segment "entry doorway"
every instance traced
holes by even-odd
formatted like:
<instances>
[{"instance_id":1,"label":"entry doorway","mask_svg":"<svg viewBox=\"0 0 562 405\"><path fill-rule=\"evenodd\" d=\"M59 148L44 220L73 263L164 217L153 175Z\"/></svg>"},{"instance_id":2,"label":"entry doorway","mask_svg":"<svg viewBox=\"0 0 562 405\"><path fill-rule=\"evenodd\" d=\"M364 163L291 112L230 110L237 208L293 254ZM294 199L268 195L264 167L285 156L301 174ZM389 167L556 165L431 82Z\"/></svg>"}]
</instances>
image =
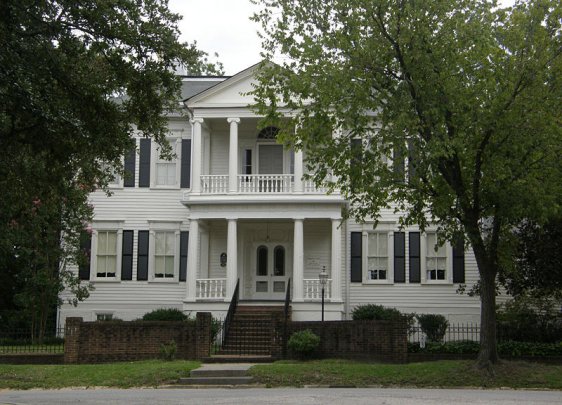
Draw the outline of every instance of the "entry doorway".
<instances>
[{"instance_id":1,"label":"entry doorway","mask_svg":"<svg viewBox=\"0 0 562 405\"><path fill-rule=\"evenodd\" d=\"M252 277L252 296L256 299L283 300L285 297L288 280L292 273L291 258L289 254L289 246L285 243L277 243L265 242L263 243L255 243L252 250L253 258L251 267Z\"/></svg>"}]
</instances>

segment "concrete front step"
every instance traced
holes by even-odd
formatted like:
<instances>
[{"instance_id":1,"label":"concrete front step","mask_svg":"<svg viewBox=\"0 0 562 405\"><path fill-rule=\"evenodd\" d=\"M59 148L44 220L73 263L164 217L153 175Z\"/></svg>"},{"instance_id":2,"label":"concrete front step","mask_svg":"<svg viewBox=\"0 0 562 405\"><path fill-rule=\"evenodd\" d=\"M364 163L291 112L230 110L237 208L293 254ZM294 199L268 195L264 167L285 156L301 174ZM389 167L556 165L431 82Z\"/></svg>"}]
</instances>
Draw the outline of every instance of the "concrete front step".
<instances>
[{"instance_id":1,"label":"concrete front step","mask_svg":"<svg viewBox=\"0 0 562 405\"><path fill-rule=\"evenodd\" d=\"M270 355L232 355L218 354L201 360L206 364L219 363L223 364L224 363L228 364L235 363L270 363L277 360Z\"/></svg>"},{"instance_id":2,"label":"concrete front step","mask_svg":"<svg viewBox=\"0 0 562 405\"><path fill-rule=\"evenodd\" d=\"M253 377L249 376L226 376L222 377L196 377L180 378L178 383L184 385L240 385L249 384L253 382Z\"/></svg>"}]
</instances>

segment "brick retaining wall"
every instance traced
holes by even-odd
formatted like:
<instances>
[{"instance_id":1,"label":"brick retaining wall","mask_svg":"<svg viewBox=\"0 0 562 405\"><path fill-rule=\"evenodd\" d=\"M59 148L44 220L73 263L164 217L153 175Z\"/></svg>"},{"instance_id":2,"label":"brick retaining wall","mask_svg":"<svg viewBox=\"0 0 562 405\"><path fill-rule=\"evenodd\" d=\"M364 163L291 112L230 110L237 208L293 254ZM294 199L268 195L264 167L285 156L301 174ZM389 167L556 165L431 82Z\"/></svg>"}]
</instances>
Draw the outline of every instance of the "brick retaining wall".
<instances>
[{"instance_id":1,"label":"brick retaining wall","mask_svg":"<svg viewBox=\"0 0 562 405\"><path fill-rule=\"evenodd\" d=\"M65 348L64 359L65 363L97 363L119 361L130 361L159 358L161 346L174 341L177 347L176 358L181 359L200 359L210 355L211 324L211 313L197 313L196 323L178 322L140 321L126 322L115 321L93 322L83 322L81 318L67 318L65 329Z\"/></svg>"},{"instance_id":2,"label":"brick retaining wall","mask_svg":"<svg viewBox=\"0 0 562 405\"><path fill-rule=\"evenodd\" d=\"M373 360L404 363L408 360L407 346L407 328L405 323L394 321L308 321L306 322L288 322L286 334L287 339L295 332L309 329L321 338L320 346L314 356L321 358L339 358ZM274 355L278 357L285 357L296 358L295 354L284 348L284 327L283 323L276 323L277 332L275 340L276 348Z\"/></svg>"}]
</instances>

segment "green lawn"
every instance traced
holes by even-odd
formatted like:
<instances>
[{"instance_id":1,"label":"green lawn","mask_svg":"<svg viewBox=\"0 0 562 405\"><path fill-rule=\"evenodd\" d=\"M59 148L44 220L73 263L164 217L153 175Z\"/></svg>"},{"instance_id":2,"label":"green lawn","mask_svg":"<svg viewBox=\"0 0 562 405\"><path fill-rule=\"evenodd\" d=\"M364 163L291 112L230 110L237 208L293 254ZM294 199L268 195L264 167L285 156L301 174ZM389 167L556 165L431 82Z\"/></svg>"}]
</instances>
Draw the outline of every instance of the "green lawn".
<instances>
[{"instance_id":1,"label":"green lawn","mask_svg":"<svg viewBox=\"0 0 562 405\"><path fill-rule=\"evenodd\" d=\"M113 363L107 364L83 365L12 365L0 364L0 388L24 389L35 388L90 387L101 386L125 388L139 386L155 386L176 381L179 377L188 377L189 371L200 366L200 362L190 361L174 361L168 362L156 360L149 361Z\"/></svg>"},{"instance_id":2,"label":"green lawn","mask_svg":"<svg viewBox=\"0 0 562 405\"><path fill-rule=\"evenodd\" d=\"M396 386L413 387L480 387L493 388L500 387L523 388L539 388L562 389L562 366L558 366L521 362L503 362L494 368L494 375L490 375L487 371L475 369L473 361L441 361L405 364L379 364L337 360L320 360L322 361L299 362L281 361L271 364L254 366L250 371L259 383L274 387L279 386L327 385L338 386L375 386L392 387Z\"/></svg>"}]
</instances>

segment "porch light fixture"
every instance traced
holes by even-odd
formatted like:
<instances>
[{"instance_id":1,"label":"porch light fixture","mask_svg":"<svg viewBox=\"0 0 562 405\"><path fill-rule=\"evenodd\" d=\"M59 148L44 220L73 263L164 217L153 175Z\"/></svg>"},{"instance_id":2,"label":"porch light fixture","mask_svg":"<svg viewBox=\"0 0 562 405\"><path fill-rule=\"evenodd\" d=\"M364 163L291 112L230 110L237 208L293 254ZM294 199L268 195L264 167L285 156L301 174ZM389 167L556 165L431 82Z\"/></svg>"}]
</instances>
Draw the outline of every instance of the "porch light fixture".
<instances>
[{"instance_id":1,"label":"porch light fixture","mask_svg":"<svg viewBox=\"0 0 562 405\"><path fill-rule=\"evenodd\" d=\"M326 272L326 266L322 266L322 270L319 274L319 282L321 286L322 292L321 291L322 297L322 311L321 315L322 323L324 320L324 305L325 289L328 279L328 275Z\"/></svg>"},{"instance_id":2,"label":"porch light fixture","mask_svg":"<svg viewBox=\"0 0 562 405\"><path fill-rule=\"evenodd\" d=\"M220 265L221 267L225 267L227 263L227 254L223 252L223 253L220 254Z\"/></svg>"}]
</instances>

